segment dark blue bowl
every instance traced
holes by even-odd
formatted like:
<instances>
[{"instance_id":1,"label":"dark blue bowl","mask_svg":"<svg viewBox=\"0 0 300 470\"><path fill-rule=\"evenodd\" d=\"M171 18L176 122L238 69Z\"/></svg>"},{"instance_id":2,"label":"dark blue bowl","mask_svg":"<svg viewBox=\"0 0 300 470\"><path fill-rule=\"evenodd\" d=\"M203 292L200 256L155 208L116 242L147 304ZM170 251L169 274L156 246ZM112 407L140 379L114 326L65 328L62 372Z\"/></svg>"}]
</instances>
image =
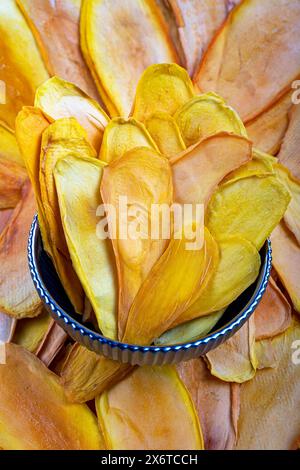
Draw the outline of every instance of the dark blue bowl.
<instances>
[{"instance_id":1,"label":"dark blue bowl","mask_svg":"<svg viewBox=\"0 0 300 470\"><path fill-rule=\"evenodd\" d=\"M28 258L31 275L36 289L46 308L57 323L76 341L91 350L97 353L118 361L131 364L145 365L177 363L201 356L220 345L238 331L253 313L260 301L266 289L270 274L272 257L271 243L268 239L260 253L262 262L259 275L255 283L251 286L235 301L231 304L212 331L206 336L194 342L165 346L143 346L127 344L109 339L94 331L92 325L88 326L81 323L81 317L76 314L62 286L51 260L44 251L37 216L35 216L30 231L28 245Z\"/></svg>"}]
</instances>

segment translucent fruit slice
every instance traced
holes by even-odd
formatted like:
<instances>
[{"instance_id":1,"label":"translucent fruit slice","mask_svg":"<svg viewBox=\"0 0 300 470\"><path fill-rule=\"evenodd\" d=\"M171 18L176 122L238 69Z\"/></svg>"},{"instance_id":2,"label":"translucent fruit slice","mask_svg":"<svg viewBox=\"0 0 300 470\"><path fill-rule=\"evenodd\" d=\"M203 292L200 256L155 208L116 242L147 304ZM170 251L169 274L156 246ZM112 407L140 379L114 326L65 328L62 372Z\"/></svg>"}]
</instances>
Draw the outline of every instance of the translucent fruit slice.
<instances>
[{"instance_id":1,"label":"translucent fruit slice","mask_svg":"<svg viewBox=\"0 0 300 470\"><path fill-rule=\"evenodd\" d=\"M163 112L159 112L152 115L146 120L145 124L150 134L156 143L158 147L160 152L164 155L169 158L173 157L184 150L186 148L178 127L174 118L168 114Z\"/></svg>"},{"instance_id":2,"label":"translucent fruit slice","mask_svg":"<svg viewBox=\"0 0 300 470\"><path fill-rule=\"evenodd\" d=\"M0 210L5 209L14 208L20 200L22 191L22 187L27 177L27 173L23 166L20 165L11 161L0 158Z\"/></svg>"},{"instance_id":3,"label":"translucent fruit slice","mask_svg":"<svg viewBox=\"0 0 300 470\"><path fill-rule=\"evenodd\" d=\"M24 166L24 164L16 139L15 135L12 131L0 124L0 158L1 158L17 163L22 166Z\"/></svg>"}]
</instances>

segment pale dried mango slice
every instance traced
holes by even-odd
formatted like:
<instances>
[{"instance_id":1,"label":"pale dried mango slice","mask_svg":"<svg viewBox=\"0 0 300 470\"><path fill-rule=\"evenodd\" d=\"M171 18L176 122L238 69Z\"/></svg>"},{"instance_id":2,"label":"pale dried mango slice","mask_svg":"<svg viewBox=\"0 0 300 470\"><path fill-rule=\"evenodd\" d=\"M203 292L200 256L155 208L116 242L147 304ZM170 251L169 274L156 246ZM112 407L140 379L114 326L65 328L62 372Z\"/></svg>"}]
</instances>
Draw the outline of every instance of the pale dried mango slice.
<instances>
[{"instance_id":1,"label":"pale dried mango slice","mask_svg":"<svg viewBox=\"0 0 300 470\"><path fill-rule=\"evenodd\" d=\"M101 240L97 235L97 224L99 220L97 213L97 208L102 203L100 193L100 185L105 164L98 160L84 157L74 157L71 152L70 155L60 159L55 166L54 175L62 222L69 251L73 266L90 301L96 316L100 330L105 336L113 339L117 339L117 280L114 257L111 240L107 239Z\"/></svg>"},{"instance_id":2,"label":"pale dried mango slice","mask_svg":"<svg viewBox=\"0 0 300 470\"><path fill-rule=\"evenodd\" d=\"M152 115L159 112L166 112L172 116L182 105L194 97L195 91L192 83L186 70L175 64L163 63L149 66L142 75L137 85L133 109L133 116L140 121L144 122Z\"/></svg>"},{"instance_id":3,"label":"pale dried mango slice","mask_svg":"<svg viewBox=\"0 0 300 470\"><path fill-rule=\"evenodd\" d=\"M204 449L202 432L194 406L189 394L173 366L144 366L136 369L119 383L96 399L96 410L107 448L114 450L140 449L145 450L149 449L156 450L165 449L169 450L180 449Z\"/></svg>"},{"instance_id":4,"label":"pale dried mango slice","mask_svg":"<svg viewBox=\"0 0 300 470\"><path fill-rule=\"evenodd\" d=\"M208 136L222 131L229 132L246 137L247 135L245 128L238 114L229 106L225 102L220 96L211 93L195 96L178 109L174 117L177 123L186 146L188 147L196 143L200 140Z\"/></svg>"},{"instance_id":5,"label":"pale dried mango slice","mask_svg":"<svg viewBox=\"0 0 300 470\"><path fill-rule=\"evenodd\" d=\"M252 177L239 179L229 184L221 185L213 195L207 208L206 223L208 228L216 239L229 235L238 235L252 242L259 251L266 239L282 218L287 208L290 201L290 196L284 185L274 176L259 177L255 176L250 176Z\"/></svg>"},{"instance_id":6,"label":"pale dried mango slice","mask_svg":"<svg viewBox=\"0 0 300 470\"><path fill-rule=\"evenodd\" d=\"M191 77L196 70L213 37L227 16L227 0L216 0L212 2L209 0L191 0L187 2L186 0L166 0L172 10L176 20L180 41L184 54L186 63L186 67Z\"/></svg>"},{"instance_id":7,"label":"pale dried mango slice","mask_svg":"<svg viewBox=\"0 0 300 470\"><path fill-rule=\"evenodd\" d=\"M219 311L206 316L201 317L182 324L165 332L158 338L154 342L154 344L159 346L186 343L193 341L195 341L200 338L207 335L217 323L224 313L225 309Z\"/></svg>"},{"instance_id":8,"label":"pale dried mango slice","mask_svg":"<svg viewBox=\"0 0 300 470\"><path fill-rule=\"evenodd\" d=\"M0 351L0 358L1 356L4 352L3 348L3 344L11 341L16 327L17 321L16 319L10 316L0 312L0 344L1 342Z\"/></svg>"},{"instance_id":9,"label":"pale dried mango slice","mask_svg":"<svg viewBox=\"0 0 300 470\"><path fill-rule=\"evenodd\" d=\"M39 46L48 70L51 75L56 75L62 78L73 82L92 97L96 99L98 98L97 90L89 71L84 61L80 48L80 43L79 24L80 18L81 0L61 0L57 3L50 0L17 0L17 3L25 17L36 40Z\"/></svg>"},{"instance_id":10,"label":"pale dried mango slice","mask_svg":"<svg viewBox=\"0 0 300 470\"><path fill-rule=\"evenodd\" d=\"M22 187L27 177L26 169L18 164L11 161L0 158L0 210L5 209L14 208L17 204L21 198L22 191Z\"/></svg>"},{"instance_id":11,"label":"pale dried mango slice","mask_svg":"<svg viewBox=\"0 0 300 470\"><path fill-rule=\"evenodd\" d=\"M300 52L299 34L300 22L300 5L298 0L270 0L262 2L258 0L246 0L233 10L209 48L194 78L197 84L202 92L213 91L221 95L239 114L244 122L253 119L266 109L286 92L293 80L299 76L300 72L299 56ZM282 20L284 11L284 22Z\"/></svg>"},{"instance_id":12,"label":"pale dried mango slice","mask_svg":"<svg viewBox=\"0 0 300 470\"><path fill-rule=\"evenodd\" d=\"M13 209L8 209L4 210L0 210L0 235L7 225L13 213Z\"/></svg>"},{"instance_id":13,"label":"pale dried mango slice","mask_svg":"<svg viewBox=\"0 0 300 470\"><path fill-rule=\"evenodd\" d=\"M95 416L86 405L71 404L67 401L62 387L57 376L47 369L35 356L18 345L6 344L5 348L6 356L6 363L0 365L1 394L0 399L0 447L6 450L94 450L106 449L101 434L98 428Z\"/></svg>"},{"instance_id":14,"label":"pale dried mango slice","mask_svg":"<svg viewBox=\"0 0 300 470\"><path fill-rule=\"evenodd\" d=\"M17 140L34 192L38 210L38 217L44 248L50 256L52 255L51 244L50 245L49 235L50 231L47 222L44 209L41 198L41 193L39 180L40 158L42 135L43 131L48 127L49 122L43 114L42 111L37 108L31 107L23 107L21 111L18 114L16 120L16 134Z\"/></svg>"},{"instance_id":15,"label":"pale dried mango slice","mask_svg":"<svg viewBox=\"0 0 300 470\"><path fill-rule=\"evenodd\" d=\"M294 324L284 333L271 340L277 356L279 360L276 368L271 368L257 372L256 376L250 381L241 386L241 406L239 422L239 435L236 449L259 450L288 450L299 434L300 383L300 368L297 359L298 355L297 346L300 335L300 323L294 317Z\"/></svg>"},{"instance_id":16,"label":"pale dried mango slice","mask_svg":"<svg viewBox=\"0 0 300 470\"><path fill-rule=\"evenodd\" d=\"M143 71L151 64L166 62L177 62L178 58L174 47L168 35L168 30L158 6L152 0L129 0L125 2L118 0L111 1L107 0L88 0L83 2L81 14L81 45L85 59L90 68L102 98L111 115L128 116L132 106L136 86ZM114 40L110 37L114 31Z\"/></svg>"},{"instance_id":17,"label":"pale dried mango slice","mask_svg":"<svg viewBox=\"0 0 300 470\"><path fill-rule=\"evenodd\" d=\"M29 270L27 256L27 251L28 235L30 228L36 209L34 194L28 180L23 187L22 198L14 210L8 224L0 236L0 263L1 267L0 276L0 311L8 314L16 318L33 317L39 315L42 309L42 304L33 284Z\"/></svg>"},{"instance_id":18,"label":"pale dried mango slice","mask_svg":"<svg viewBox=\"0 0 300 470\"><path fill-rule=\"evenodd\" d=\"M98 103L87 95L79 88L74 84L57 77L52 77L44 83L37 89L35 97L35 106L39 108L48 116L54 120L70 117L76 118L80 125L86 130L89 142L92 144L98 153L102 140L104 129L110 119Z\"/></svg>"},{"instance_id":19,"label":"pale dried mango slice","mask_svg":"<svg viewBox=\"0 0 300 470\"><path fill-rule=\"evenodd\" d=\"M188 308L202 293L214 272L218 263L218 247L208 230L204 228L204 237L202 247L191 248L187 246L188 242L187 233L183 232L181 238L171 240L166 250L153 267L137 294L129 312L123 341L129 343L147 345L172 326L176 325L183 314ZM195 227L191 228L195 231ZM199 315L195 315L192 319Z\"/></svg>"},{"instance_id":20,"label":"pale dried mango slice","mask_svg":"<svg viewBox=\"0 0 300 470\"><path fill-rule=\"evenodd\" d=\"M300 270L300 248L293 234L288 230L283 221L273 230L271 237L273 258L273 265L280 279L287 291L291 299L296 311L300 313L300 290L299 286Z\"/></svg>"},{"instance_id":21,"label":"pale dried mango slice","mask_svg":"<svg viewBox=\"0 0 300 470\"><path fill-rule=\"evenodd\" d=\"M16 139L15 134L10 130L0 124L0 158L6 159L10 161L14 162L22 166L24 166L23 158L22 158Z\"/></svg>"},{"instance_id":22,"label":"pale dried mango slice","mask_svg":"<svg viewBox=\"0 0 300 470\"><path fill-rule=\"evenodd\" d=\"M224 343L208 353L206 357L211 374L226 382L233 382L242 383L253 378L256 372L257 364L257 360L255 354L255 329L254 318L250 316L250 319L230 338Z\"/></svg>"},{"instance_id":23,"label":"pale dried mango slice","mask_svg":"<svg viewBox=\"0 0 300 470\"><path fill-rule=\"evenodd\" d=\"M249 138L253 143L254 146L267 153L272 155L276 155L284 138L289 122L289 112L292 107L292 93L290 90L272 106L255 118L247 123L246 130Z\"/></svg>"},{"instance_id":24,"label":"pale dried mango slice","mask_svg":"<svg viewBox=\"0 0 300 470\"><path fill-rule=\"evenodd\" d=\"M174 200L179 203L190 203L207 204L212 193L220 181L229 173L250 161L252 157L252 143L243 137L221 133L205 138L179 155L171 160L174 190Z\"/></svg>"},{"instance_id":25,"label":"pale dried mango slice","mask_svg":"<svg viewBox=\"0 0 300 470\"><path fill-rule=\"evenodd\" d=\"M4 123L6 127L14 129L16 116L22 106L33 103L36 88L49 77L46 69L33 36L23 16L14 0L7 0L0 3L0 20L1 48L0 59L1 67L0 74L1 92L3 86L3 93L1 93L0 116L0 121Z\"/></svg>"},{"instance_id":26,"label":"pale dried mango slice","mask_svg":"<svg viewBox=\"0 0 300 470\"><path fill-rule=\"evenodd\" d=\"M100 160L109 163L112 161L122 157L127 151L137 147L149 147L158 152L160 151L144 125L133 118L113 118L106 127L104 134L99 156Z\"/></svg>"},{"instance_id":27,"label":"pale dried mango slice","mask_svg":"<svg viewBox=\"0 0 300 470\"><path fill-rule=\"evenodd\" d=\"M211 314L226 307L231 303L248 287L255 281L259 273L261 262L259 254L253 244L242 238L237 236L230 236L219 240L219 246L220 256L219 263L206 286L197 300L185 311L181 315L179 319L182 322L188 321L194 318Z\"/></svg>"},{"instance_id":28,"label":"pale dried mango slice","mask_svg":"<svg viewBox=\"0 0 300 470\"><path fill-rule=\"evenodd\" d=\"M43 338L36 351L36 356L48 367L52 362L63 347L65 343L68 338L68 334L52 319L46 332Z\"/></svg>"},{"instance_id":29,"label":"pale dried mango slice","mask_svg":"<svg viewBox=\"0 0 300 470\"><path fill-rule=\"evenodd\" d=\"M118 334L120 339L123 335L129 310L134 299L142 283L152 267L162 254L167 246L169 239L170 227L167 221L167 235L164 239L161 225L163 221L162 204L168 207L173 203L173 196L171 170L168 160L150 148L140 147L128 152L120 159L114 161L105 168L101 184L101 193L104 204L112 204L116 212L116 217L109 217L108 224L110 236L116 258L119 284ZM159 215L159 232L156 238L151 235L149 225L153 204L157 204ZM127 207L129 220L124 221L124 211ZM122 222L119 227L120 217Z\"/></svg>"},{"instance_id":30,"label":"pale dried mango slice","mask_svg":"<svg viewBox=\"0 0 300 470\"><path fill-rule=\"evenodd\" d=\"M184 150L186 148L178 127L174 118L168 114L163 112L159 112L152 115L146 120L145 124L150 134L154 140L158 147L160 152L164 155L169 158L173 157Z\"/></svg>"},{"instance_id":31,"label":"pale dried mango slice","mask_svg":"<svg viewBox=\"0 0 300 470\"><path fill-rule=\"evenodd\" d=\"M277 162L277 159L253 147L252 152L252 159L248 162L232 172L225 177L222 182L222 185L229 184L235 181L252 176L264 177L267 176L275 175L275 171L274 167Z\"/></svg>"},{"instance_id":32,"label":"pale dried mango slice","mask_svg":"<svg viewBox=\"0 0 300 470\"><path fill-rule=\"evenodd\" d=\"M270 277L266 290L261 301L254 312L255 328L255 335L256 341L272 337L284 332L291 324L292 314L291 306L286 298L276 284L272 277Z\"/></svg>"},{"instance_id":33,"label":"pale dried mango slice","mask_svg":"<svg viewBox=\"0 0 300 470\"><path fill-rule=\"evenodd\" d=\"M133 368L128 364L123 364L92 352L75 342L63 366L61 373L62 381L67 398L72 402L77 402L82 403L93 399L100 394L123 378Z\"/></svg>"},{"instance_id":34,"label":"pale dried mango slice","mask_svg":"<svg viewBox=\"0 0 300 470\"><path fill-rule=\"evenodd\" d=\"M18 321L15 332L13 337L12 342L21 346L33 353L35 353L43 339L43 338L47 331L51 322L51 318L48 312L45 309L38 317L34 318L30 318L23 319Z\"/></svg>"},{"instance_id":35,"label":"pale dried mango slice","mask_svg":"<svg viewBox=\"0 0 300 470\"><path fill-rule=\"evenodd\" d=\"M296 105L292 108L290 115L290 119L289 126L284 138L280 151L278 155L279 162L286 166L291 172L294 177L300 180L300 159L299 155L300 135L300 106Z\"/></svg>"},{"instance_id":36,"label":"pale dried mango slice","mask_svg":"<svg viewBox=\"0 0 300 470\"><path fill-rule=\"evenodd\" d=\"M196 409L203 432L204 446L206 450L229 450L234 449L237 438L237 428L239 412L239 385L232 383L227 383L215 377L211 374L202 358L199 358L184 362L179 363L176 367L180 377L190 394Z\"/></svg>"}]
</instances>

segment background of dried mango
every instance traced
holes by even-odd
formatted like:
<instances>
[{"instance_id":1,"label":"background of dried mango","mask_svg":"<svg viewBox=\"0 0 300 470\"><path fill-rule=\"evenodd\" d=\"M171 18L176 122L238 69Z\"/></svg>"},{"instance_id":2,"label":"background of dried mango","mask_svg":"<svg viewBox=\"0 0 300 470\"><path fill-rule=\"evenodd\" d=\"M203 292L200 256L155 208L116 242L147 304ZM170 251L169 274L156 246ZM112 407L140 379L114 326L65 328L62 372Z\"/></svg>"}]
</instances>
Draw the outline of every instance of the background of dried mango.
<instances>
[{"instance_id":1,"label":"background of dried mango","mask_svg":"<svg viewBox=\"0 0 300 470\"><path fill-rule=\"evenodd\" d=\"M272 235L274 266L272 278L262 302L251 320L233 338L206 357L178 365L177 369L193 400L200 420L206 449L287 449L299 447L300 425L300 366L296 348L300 339L299 311L300 303L299 189L300 105L292 104L292 83L300 74L300 17L299 0L245 0L238 15L232 16L209 50L205 64L198 68L209 44L232 9L240 1L174 0L124 0L1 0L0 5L0 78L6 85L6 102L0 106L0 311L0 340L12 342L6 347L6 365L0 365L0 449L46 449L50 448L79 449L98 449L106 447L97 425L93 398L99 408L99 394L103 392L113 401L122 395L128 408L137 402L141 430L150 419L143 403L149 403L151 414L150 430L155 434L165 420L176 435L163 442L164 447L180 441L178 424L182 418L179 404L181 399L187 400L174 385L173 400L155 394L155 384L151 383L151 394L143 381L142 373L133 380L121 382L108 392L116 377L127 373L127 367L116 364L107 372L100 357L72 343L44 310L35 291L27 268L26 247L29 228L36 209L35 202L15 137L15 118L23 106L33 106L36 88L51 76L56 75L75 84L105 107L110 116L129 114L139 76L148 65L159 62L176 62L186 67L200 90L218 92L239 112L256 147L277 157L294 175L295 184L291 190L293 205L293 223L286 218ZM104 126L89 115L87 110L86 121L95 147L98 151ZM141 434L134 445L151 448L151 441ZM78 117L76 110L69 107L67 97L64 103L64 115ZM52 120L63 117L53 104ZM232 17L235 21L235 31L230 30ZM197 444L186 439L187 448ZM28 135L28 149L32 143Z\"/></svg>"}]
</instances>

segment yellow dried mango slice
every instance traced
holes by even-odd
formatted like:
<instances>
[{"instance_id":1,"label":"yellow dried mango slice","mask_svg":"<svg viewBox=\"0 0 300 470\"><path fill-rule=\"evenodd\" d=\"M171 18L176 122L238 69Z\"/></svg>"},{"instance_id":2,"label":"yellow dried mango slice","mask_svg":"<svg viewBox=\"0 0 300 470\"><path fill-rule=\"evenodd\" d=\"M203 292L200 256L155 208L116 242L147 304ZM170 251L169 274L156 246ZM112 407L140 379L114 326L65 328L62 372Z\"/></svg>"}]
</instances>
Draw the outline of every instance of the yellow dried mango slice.
<instances>
[{"instance_id":1,"label":"yellow dried mango slice","mask_svg":"<svg viewBox=\"0 0 300 470\"><path fill-rule=\"evenodd\" d=\"M95 450L106 449L101 433L98 428L95 416L86 405L70 404L66 398L58 377L44 366L40 360L20 346L13 344L5 344L6 363L0 365L1 394L0 399L0 447L5 450ZM22 402L20 407L20 397L22 397Z\"/></svg>"},{"instance_id":2,"label":"yellow dried mango slice","mask_svg":"<svg viewBox=\"0 0 300 470\"><path fill-rule=\"evenodd\" d=\"M0 124L0 158L6 159L10 161L14 162L24 167L24 162L21 155L16 139L15 134L10 130Z\"/></svg>"},{"instance_id":3,"label":"yellow dried mango slice","mask_svg":"<svg viewBox=\"0 0 300 470\"><path fill-rule=\"evenodd\" d=\"M166 24L158 7L152 0L127 1L115 0L111 2L107 0L87 0L83 2L81 14L81 45L85 59L90 68L102 99L112 116L128 116L132 106L136 86L141 75L148 66L155 63L170 62L177 62L178 58L174 47L169 37ZM114 31L114 42L111 36Z\"/></svg>"},{"instance_id":4,"label":"yellow dried mango slice","mask_svg":"<svg viewBox=\"0 0 300 470\"><path fill-rule=\"evenodd\" d=\"M242 137L225 133L221 133L207 137L177 156L171 159L174 189L174 200L179 203L190 203L207 204L215 188L226 175L236 169L250 161L252 157L252 146L250 141Z\"/></svg>"},{"instance_id":5,"label":"yellow dried mango slice","mask_svg":"<svg viewBox=\"0 0 300 470\"><path fill-rule=\"evenodd\" d=\"M51 318L48 312L45 309L38 317L34 318L28 318L20 320L17 323L12 342L17 344L21 346L31 352L35 353L43 339L48 329L51 322Z\"/></svg>"},{"instance_id":6,"label":"yellow dried mango slice","mask_svg":"<svg viewBox=\"0 0 300 470\"><path fill-rule=\"evenodd\" d=\"M21 197L22 187L27 177L26 171L23 167L18 164L11 161L0 158L0 210L5 209L14 208L17 204Z\"/></svg>"},{"instance_id":7,"label":"yellow dried mango slice","mask_svg":"<svg viewBox=\"0 0 300 470\"><path fill-rule=\"evenodd\" d=\"M264 177L266 176L275 175L274 165L277 163L277 159L253 147L252 152L252 159L248 162L232 172L226 176L222 182L224 184L231 183L240 179L245 178L252 176Z\"/></svg>"},{"instance_id":8,"label":"yellow dried mango slice","mask_svg":"<svg viewBox=\"0 0 300 470\"><path fill-rule=\"evenodd\" d=\"M159 346L186 343L196 340L208 334L217 323L224 313L225 309L219 311L203 317L197 318L188 322L183 323L178 326L167 331L154 341L154 344Z\"/></svg>"},{"instance_id":9,"label":"yellow dried mango slice","mask_svg":"<svg viewBox=\"0 0 300 470\"><path fill-rule=\"evenodd\" d=\"M7 0L0 3L0 23L1 45L0 61L1 65L0 76L1 90L0 119L7 127L14 129L16 116L22 106L32 104L36 88L49 77L43 62L36 43L25 19L19 9L14 0Z\"/></svg>"},{"instance_id":10,"label":"yellow dried mango slice","mask_svg":"<svg viewBox=\"0 0 300 470\"><path fill-rule=\"evenodd\" d=\"M204 228L204 237L202 247L188 248L188 238L185 230L180 238L171 240L166 250L152 269L138 292L130 309L123 341L133 344L149 344L177 322L177 320L201 294L215 270L218 263L218 247L208 230ZM192 230L198 229L196 223Z\"/></svg>"},{"instance_id":11,"label":"yellow dried mango slice","mask_svg":"<svg viewBox=\"0 0 300 470\"><path fill-rule=\"evenodd\" d=\"M219 240L219 246L220 256L219 263L207 284L196 301L179 317L180 323L187 321L200 316L204 316L222 309L226 307L231 303L248 287L254 282L258 275L261 262L259 254L253 244L242 238L237 236L229 236L231 237Z\"/></svg>"},{"instance_id":12,"label":"yellow dried mango slice","mask_svg":"<svg viewBox=\"0 0 300 470\"><path fill-rule=\"evenodd\" d=\"M133 109L132 113L135 118L143 122L147 120L150 116L159 112L164 112L173 115L181 106L192 98L195 94L195 90L186 70L175 64L163 63L149 66L142 75L137 85Z\"/></svg>"},{"instance_id":13,"label":"yellow dried mango slice","mask_svg":"<svg viewBox=\"0 0 300 470\"><path fill-rule=\"evenodd\" d=\"M280 151L278 155L279 162L287 167L291 172L294 177L300 180L300 167L299 146L300 124L300 108L298 105L294 105L290 113L290 119L289 126L285 135Z\"/></svg>"},{"instance_id":14,"label":"yellow dried mango slice","mask_svg":"<svg viewBox=\"0 0 300 470\"><path fill-rule=\"evenodd\" d=\"M201 92L213 91L221 95L239 114L244 122L253 119L266 109L286 92L290 85L300 74L300 66L298 58L300 54L300 44L298 39L300 24L300 5L298 0L269 0L262 2L258 0L246 0L234 9L210 46L194 78ZM294 47L287 47L293 43ZM284 11L284 23L282 20Z\"/></svg>"},{"instance_id":15,"label":"yellow dried mango slice","mask_svg":"<svg viewBox=\"0 0 300 470\"><path fill-rule=\"evenodd\" d=\"M186 148L178 127L174 118L168 114L163 112L159 112L150 116L145 122L145 124L150 134L156 143L158 147L160 152L164 155L169 158L173 157L184 150Z\"/></svg>"},{"instance_id":16,"label":"yellow dried mango slice","mask_svg":"<svg viewBox=\"0 0 300 470\"><path fill-rule=\"evenodd\" d=\"M28 235L33 218L36 211L36 206L33 192L28 180L23 186L22 197L13 212L6 227L1 234L0 239L0 263L1 267L0 276L0 311L8 314L16 318L33 317L39 315L42 309L42 304L33 284L29 270L27 256L27 251Z\"/></svg>"},{"instance_id":17,"label":"yellow dried mango slice","mask_svg":"<svg viewBox=\"0 0 300 470\"><path fill-rule=\"evenodd\" d=\"M179 128L184 141L187 147L196 143L200 140L208 136L222 131L234 133L246 137L247 135L245 128L238 114L229 106L225 102L221 97L212 93L200 95L194 97L179 108L174 116Z\"/></svg>"},{"instance_id":18,"label":"yellow dried mango slice","mask_svg":"<svg viewBox=\"0 0 300 470\"><path fill-rule=\"evenodd\" d=\"M54 174L62 224L73 266L95 313L100 330L105 336L113 339L117 339L117 280L114 257L111 243L109 239L101 240L97 235L97 224L100 220L97 216L97 208L102 203L100 193L100 185L105 164L95 159L91 159L82 156L76 157L71 154L61 159L56 163Z\"/></svg>"},{"instance_id":19,"label":"yellow dried mango slice","mask_svg":"<svg viewBox=\"0 0 300 470\"><path fill-rule=\"evenodd\" d=\"M290 201L290 196L288 192L279 180L274 176L259 177L255 176L240 179L229 184L221 185L212 197L207 209L206 219L206 223L213 236L217 239L229 235L238 235L250 241L255 245L257 249L261 248L266 239L282 218Z\"/></svg>"},{"instance_id":20,"label":"yellow dried mango slice","mask_svg":"<svg viewBox=\"0 0 300 470\"><path fill-rule=\"evenodd\" d=\"M128 364L123 364L112 360L104 356L95 353L76 343L72 347L70 352L63 366L61 373L62 382L67 398L72 402L82 403L91 400L122 379L133 368Z\"/></svg>"},{"instance_id":21,"label":"yellow dried mango slice","mask_svg":"<svg viewBox=\"0 0 300 470\"><path fill-rule=\"evenodd\" d=\"M168 160L150 148L140 147L128 152L120 159L114 161L109 165L105 167L101 185L101 193L104 204L112 204L116 212L116 217L109 217L109 231L115 254L118 274L119 286L118 332L120 340L123 334L129 310L134 299L142 283L152 267L165 250L169 240L170 227L167 220L167 233L165 239L161 226L163 222L162 203L169 208L173 201L171 170ZM156 237L151 235L149 226L153 204L158 204L159 232ZM125 209L128 213L128 221L127 219Z\"/></svg>"},{"instance_id":22,"label":"yellow dried mango slice","mask_svg":"<svg viewBox=\"0 0 300 470\"><path fill-rule=\"evenodd\" d=\"M104 436L107 448L120 450L133 449L150 449L154 450L167 449L204 449L202 433L196 412L189 393L180 379L174 367L170 366L145 366L138 368L131 374L119 383L96 399L96 408L98 417Z\"/></svg>"},{"instance_id":23,"label":"yellow dried mango slice","mask_svg":"<svg viewBox=\"0 0 300 470\"><path fill-rule=\"evenodd\" d=\"M52 77L44 83L37 89L35 97L35 106L39 108L48 116L54 120L70 117L76 118L80 125L84 128L87 133L88 139L97 151L99 151L105 126L107 125L109 118L105 112L98 103L87 95L75 85L57 77Z\"/></svg>"},{"instance_id":24,"label":"yellow dried mango slice","mask_svg":"<svg viewBox=\"0 0 300 470\"><path fill-rule=\"evenodd\" d=\"M82 0L61 0L57 3L50 0L16 0L19 7L24 15L35 38L40 48L41 52L49 73L73 82L92 97L97 99L98 95L96 87L85 63L80 48L80 40L79 27L81 4Z\"/></svg>"},{"instance_id":25,"label":"yellow dried mango slice","mask_svg":"<svg viewBox=\"0 0 300 470\"><path fill-rule=\"evenodd\" d=\"M105 130L99 156L102 161L109 163L112 161L122 157L127 151L137 147L148 147L159 152L158 147L157 146L144 125L133 118L115 118L110 121Z\"/></svg>"}]
</instances>

